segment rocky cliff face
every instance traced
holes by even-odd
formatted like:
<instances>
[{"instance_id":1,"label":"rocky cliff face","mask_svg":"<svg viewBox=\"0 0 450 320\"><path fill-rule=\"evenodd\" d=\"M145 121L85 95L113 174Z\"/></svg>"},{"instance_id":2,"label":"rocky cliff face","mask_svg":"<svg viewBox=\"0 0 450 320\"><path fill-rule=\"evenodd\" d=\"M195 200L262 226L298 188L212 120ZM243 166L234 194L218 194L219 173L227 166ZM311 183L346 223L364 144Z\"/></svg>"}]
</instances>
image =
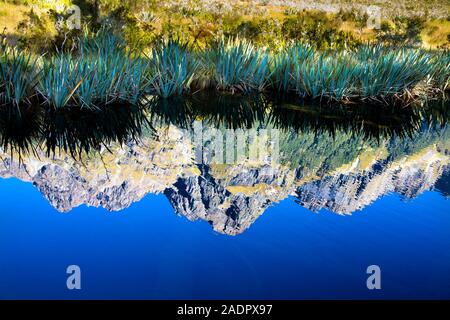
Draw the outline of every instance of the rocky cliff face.
<instances>
[{"instance_id":1,"label":"rocky cliff face","mask_svg":"<svg viewBox=\"0 0 450 320\"><path fill-rule=\"evenodd\" d=\"M123 146L110 146L111 153L107 150L102 150L99 154L77 161L68 155L62 153L50 158L41 152L23 157L21 163L11 159L7 152L1 155L4 160L0 165L0 176L4 178L13 176L27 182L31 182L58 211L66 212L82 204L97 207L101 206L111 211L121 210L144 197L147 193L159 193L172 184L176 182L178 176L184 172L187 167L191 166L191 151L184 138L177 129L172 127L165 134L161 134L159 139L146 139L139 144L133 143Z\"/></svg>"},{"instance_id":2,"label":"rocky cliff face","mask_svg":"<svg viewBox=\"0 0 450 320\"><path fill-rule=\"evenodd\" d=\"M164 193L177 213L191 220L201 219L207 221L218 232L231 235L242 233L271 205L292 195L299 204L313 211L327 209L340 214L349 214L366 206L385 194L395 192L407 198L412 198L431 188L449 165L450 159L447 151L430 145L416 154L392 161L371 151L375 155L369 163L366 158L361 166L364 153L347 165L330 172L306 176L298 174L298 169L281 165L271 165L263 161L257 163L245 161L231 165L205 164L199 165L194 162L194 152L189 140L174 126L159 132L158 138L148 138L137 144L131 142L124 146L110 146L111 154L107 149L80 162L64 154L50 158L43 153L23 157L21 164L6 151L0 154L3 160L0 164L0 178L15 177L33 184L58 211L66 212L79 205L103 207L111 211L123 210L149 193ZM314 168L307 168L307 172L314 173Z\"/></svg>"},{"instance_id":3,"label":"rocky cliff face","mask_svg":"<svg viewBox=\"0 0 450 320\"><path fill-rule=\"evenodd\" d=\"M165 190L165 194L168 198L176 212L185 216L191 220L201 219L209 222L216 231L232 235L240 233L247 229L265 210L268 206L288 197L293 185L285 183L285 179L279 178L292 176L294 172L281 168L273 168L267 165L263 165L259 168L247 168L243 165L228 166L226 177L207 166L200 166L200 175L184 178L180 177L176 183Z\"/></svg>"}]
</instances>

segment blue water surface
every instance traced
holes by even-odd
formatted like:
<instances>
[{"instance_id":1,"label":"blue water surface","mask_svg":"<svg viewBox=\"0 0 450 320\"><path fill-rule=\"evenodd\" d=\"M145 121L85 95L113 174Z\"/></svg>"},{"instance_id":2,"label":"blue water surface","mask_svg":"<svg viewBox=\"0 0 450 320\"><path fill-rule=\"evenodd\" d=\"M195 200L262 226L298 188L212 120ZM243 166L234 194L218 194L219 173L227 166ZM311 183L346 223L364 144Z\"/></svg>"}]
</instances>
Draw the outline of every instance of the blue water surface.
<instances>
[{"instance_id":1,"label":"blue water surface","mask_svg":"<svg viewBox=\"0 0 450 320\"><path fill-rule=\"evenodd\" d=\"M79 207L68 213L58 213L31 184L13 178L0 180L0 298L51 299L289 299L410 298L450 298L450 202L438 193L429 191L408 202L403 201L396 194L387 195L364 209L347 217L324 211L315 214L288 199L272 206L246 231L235 237L218 234L204 221L191 222L174 214L169 202L164 195L149 195L123 211L110 213L101 208ZM66 267L75 264L81 267L81 290L68 290L66 286ZM366 286L366 267L374 264L381 267L381 290L368 290Z\"/></svg>"}]
</instances>

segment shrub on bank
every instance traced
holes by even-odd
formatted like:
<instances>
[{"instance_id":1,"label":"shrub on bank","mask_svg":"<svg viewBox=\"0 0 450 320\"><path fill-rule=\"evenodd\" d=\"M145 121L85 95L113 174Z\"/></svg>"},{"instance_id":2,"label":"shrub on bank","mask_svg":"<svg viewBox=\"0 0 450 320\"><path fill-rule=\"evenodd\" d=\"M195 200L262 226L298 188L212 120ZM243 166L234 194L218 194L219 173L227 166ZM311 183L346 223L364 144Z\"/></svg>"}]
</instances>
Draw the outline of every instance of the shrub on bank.
<instances>
[{"instance_id":1,"label":"shrub on bank","mask_svg":"<svg viewBox=\"0 0 450 320\"><path fill-rule=\"evenodd\" d=\"M449 89L450 69L450 54L446 52L433 52L420 49L385 47L381 45L365 45L353 50L332 50L320 51L310 46L295 42L276 52L265 48L257 47L246 40L236 39L223 40L206 49L196 49L173 40L159 43L147 54L128 48L122 40L111 34L99 33L92 35L86 35L80 40L78 51L57 53L36 58L32 54L14 48L2 47L0 57L0 104L12 104L31 103L32 98L38 98L39 102L51 108L76 107L92 109L114 103L120 103L137 105L147 95L157 95L164 98L208 89L245 93L266 91L278 94L294 93L306 99L321 99L343 102L354 100L385 101L393 97L400 97L405 93L414 98L414 90L420 83L425 89L425 93L431 94Z\"/></svg>"}]
</instances>

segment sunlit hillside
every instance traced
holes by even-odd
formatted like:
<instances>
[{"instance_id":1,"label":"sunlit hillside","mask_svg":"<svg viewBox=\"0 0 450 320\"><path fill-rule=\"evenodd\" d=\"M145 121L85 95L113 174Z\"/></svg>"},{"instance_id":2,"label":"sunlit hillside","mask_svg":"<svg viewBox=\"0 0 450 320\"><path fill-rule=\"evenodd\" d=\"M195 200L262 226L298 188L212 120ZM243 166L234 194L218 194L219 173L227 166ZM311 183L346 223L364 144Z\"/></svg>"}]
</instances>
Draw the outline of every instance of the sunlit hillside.
<instances>
[{"instance_id":1,"label":"sunlit hillside","mask_svg":"<svg viewBox=\"0 0 450 320\"><path fill-rule=\"evenodd\" d=\"M92 28L100 22L115 26L123 31L129 42L142 45L148 45L162 38L173 36L202 45L214 41L223 35L244 37L255 43L271 46L276 46L288 40L300 40L315 43L322 47L332 47L351 46L360 42L377 41L418 45L428 48L444 48L450 45L450 4L446 1L370 1L364 0L352 1L342 0L338 1L282 0L273 1L263 0L235 1L203 0L199 1L187 0L140 0L131 2L110 0L54 0L5 0L0 3L0 27L6 34L11 42L19 41L21 45L36 48L46 47L71 35L67 30L55 30L56 21L61 17L67 15L65 10L74 4L80 7L83 27ZM379 15L380 25L375 29L366 23L372 14ZM369 11L374 7L380 11Z\"/></svg>"}]
</instances>

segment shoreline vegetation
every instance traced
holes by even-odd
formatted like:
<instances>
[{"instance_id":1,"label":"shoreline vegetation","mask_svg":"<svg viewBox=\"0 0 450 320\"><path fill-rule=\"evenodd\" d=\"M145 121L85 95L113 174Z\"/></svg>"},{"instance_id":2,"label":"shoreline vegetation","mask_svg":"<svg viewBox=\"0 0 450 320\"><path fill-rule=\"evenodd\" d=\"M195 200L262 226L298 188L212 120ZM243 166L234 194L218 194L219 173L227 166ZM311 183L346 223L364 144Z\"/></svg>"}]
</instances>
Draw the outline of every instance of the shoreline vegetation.
<instances>
[{"instance_id":1,"label":"shoreline vegetation","mask_svg":"<svg viewBox=\"0 0 450 320\"><path fill-rule=\"evenodd\" d=\"M450 51L434 51L417 48L384 46L380 44L368 44L345 50L319 50L307 44L293 42L278 50L255 46L247 40L238 38L222 39L207 47L199 49L173 39L160 42L147 50L131 49L121 37L105 30L94 33L87 33L78 39L77 50L63 51L45 55L39 55L7 45L5 40L0 50L0 104L18 106L40 105L55 109L70 107L96 109L112 104L124 104L137 105L154 96L165 98L193 94L204 90L242 94L263 92L278 95L293 94L308 101L340 103L397 104L406 105L422 98L434 98L450 90Z\"/></svg>"},{"instance_id":2,"label":"shoreline vegetation","mask_svg":"<svg viewBox=\"0 0 450 320\"><path fill-rule=\"evenodd\" d=\"M277 96L291 96L318 104L363 104L405 106L424 100L446 98L450 88L450 5L436 1L405 1L377 3L378 8L382 9L378 28L370 28L367 7L373 2L366 0L313 1L305 0L279 1L253 0L138 0L127 2L108 0L4 0L0 5L0 97L0 106L27 107L40 107L51 110L66 108L99 110L110 105L143 105L156 98L164 99L180 96L191 96L203 92L218 94L245 95L260 93ZM79 26L73 29L68 22L74 17L73 4L79 11Z\"/></svg>"}]
</instances>

